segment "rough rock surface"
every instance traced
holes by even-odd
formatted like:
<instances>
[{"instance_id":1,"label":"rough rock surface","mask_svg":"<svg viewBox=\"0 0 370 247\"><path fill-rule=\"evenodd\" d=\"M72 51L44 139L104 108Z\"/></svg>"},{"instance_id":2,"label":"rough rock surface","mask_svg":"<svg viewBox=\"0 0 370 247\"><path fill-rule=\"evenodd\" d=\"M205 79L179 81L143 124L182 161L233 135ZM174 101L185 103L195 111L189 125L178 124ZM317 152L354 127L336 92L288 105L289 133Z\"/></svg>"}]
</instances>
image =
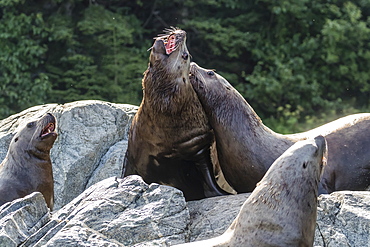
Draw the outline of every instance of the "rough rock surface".
<instances>
[{"instance_id":1,"label":"rough rock surface","mask_svg":"<svg viewBox=\"0 0 370 247\"><path fill-rule=\"evenodd\" d=\"M26 231L18 228L14 229L8 238L8 242L0 242L0 247L4 243L23 243L19 246L59 246L63 247L74 246L151 246L156 245L160 246L184 242L187 233L186 229L189 221L189 213L182 192L172 187L155 184L148 185L138 176L131 176L123 179L114 177L102 181L92 186L64 207L53 214L49 222L38 231ZM8 218L19 211L9 214L9 210L1 213ZM3 228L9 229L9 225L1 224ZM29 209L22 208L24 213ZM39 210L29 210L31 212ZM18 246L13 244L8 246Z\"/></svg>"},{"instance_id":2,"label":"rough rock surface","mask_svg":"<svg viewBox=\"0 0 370 247\"><path fill-rule=\"evenodd\" d=\"M222 234L228 227L236 217L241 207L250 194L249 192L244 194L233 195L216 197L196 201L192 201L188 202L188 206L190 215L189 236L189 242L197 241L214 237Z\"/></svg>"},{"instance_id":3,"label":"rough rock surface","mask_svg":"<svg viewBox=\"0 0 370 247\"><path fill-rule=\"evenodd\" d=\"M78 101L62 105L52 104L32 107L22 112L0 121L0 162L4 159L8 149L9 143L19 127L34 119L39 117L48 112L53 113L58 120L57 131L59 135L51 151L51 157L53 165L55 200L54 209L58 209L75 198L93 183L112 176L121 176L122 161L126 148L128 130L131 123L132 118L139 107L125 104L116 104L99 101Z\"/></svg>"},{"instance_id":4,"label":"rough rock surface","mask_svg":"<svg viewBox=\"0 0 370 247\"><path fill-rule=\"evenodd\" d=\"M370 246L370 192L345 191L341 192L336 192L329 195L321 195L319 201L317 222L315 236L315 246L336 247L359 246Z\"/></svg>"},{"instance_id":5,"label":"rough rock surface","mask_svg":"<svg viewBox=\"0 0 370 247\"><path fill-rule=\"evenodd\" d=\"M241 206L249 194L232 195L206 199L186 203L181 192L174 188L156 184L146 185L139 176L131 176L123 179L112 177L93 185L67 205L55 212L51 217L41 194L37 193L4 205L0 209L0 246L139 246L165 246L215 237L223 233L229 226L237 214ZM330 195L323 195L319 197L318 218L314 246L329 247L359 246L370 247L370 205L370 192L336 192Z\"/></svg>"},{"instance_id":6,"label":"rough rock surface","mask_svg":"<svg viewBox=\"0 0 370 247\"><path fill-rule=\"evenodd\" d=\"M125 154L125 150L127 150L128 140L123 140L118 142L109 148L109 149L106 153L101 159L97 167L90 178L86 187L87 188L96 183L105 179L111 175L111 176L115 175L119 177L122 173L122 166L124 159Z\"/></svg>"},{"instance_id":7,"label":"rough rock surface","mask_svg":"<svg viewBox=\"0 0 370 247\"><path fill-rule=\"evenodd\" d=\"M5 204L0 207L0 246L4 246L8 247L17 246L21 243L25 241L29 236L37 231L43 226L50 220L50 213L43 196L40 192L35 192L23 198L21 198Z\"/></svg>"}]
</instances>

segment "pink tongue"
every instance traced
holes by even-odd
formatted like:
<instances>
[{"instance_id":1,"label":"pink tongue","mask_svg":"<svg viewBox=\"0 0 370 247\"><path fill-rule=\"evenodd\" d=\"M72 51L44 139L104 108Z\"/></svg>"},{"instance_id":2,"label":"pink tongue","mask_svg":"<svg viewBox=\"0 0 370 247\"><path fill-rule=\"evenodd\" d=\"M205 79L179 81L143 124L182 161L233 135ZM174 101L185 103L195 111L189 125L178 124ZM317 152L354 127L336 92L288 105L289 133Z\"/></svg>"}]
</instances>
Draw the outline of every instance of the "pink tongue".
<instances>
[{"instance_id":1,"label":"pink tongue","mask_svg":"<svg viewBox=\"0 0 370 247\"><path fill-rule=\"evenodd\" d=\"M170 35L172 36L169 36L168 41L165 46L167 55L171 54L175 49L176 39L174 35Z\"/></svg>"}]
</instances>

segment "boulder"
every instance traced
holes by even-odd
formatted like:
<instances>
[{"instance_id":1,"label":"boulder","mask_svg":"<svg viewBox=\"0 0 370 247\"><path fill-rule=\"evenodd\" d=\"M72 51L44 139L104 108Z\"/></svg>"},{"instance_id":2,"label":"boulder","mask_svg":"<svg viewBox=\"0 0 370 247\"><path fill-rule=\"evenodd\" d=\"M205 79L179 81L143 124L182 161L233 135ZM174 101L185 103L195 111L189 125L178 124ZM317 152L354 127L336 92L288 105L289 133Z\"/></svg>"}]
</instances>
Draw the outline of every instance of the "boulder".
<instances>
[{"instance_id":1,"label":"boulder","mask_svg":"<svg viewBox=\"0 0 370 247\"><path fill-rule=\"evenodd\" d=\"M172 187L155 184L148 185L138 176L130 176L123 179L112 177L93 185L64 207L53 214L49 223L28 239L22 246L145 246L155 244L159 245L180 243L185 241L187 225L189 221L189 213L182 192Z\"/></svg>"},{"instance_id":2,"label":"boulder","mask_svg":"<svg viewBox=\"0 0 370 247\"><path fill-rule=\"evenodd\" d=\"M8 247L17 246L23 242L29 237L36 232L47 223L50 219L50 213L43 196L40 192L35 192L23 198L17 199L11 202L5 204L0 207L0 246L6 246Z\"/></svg>"},{"instance_id":3,"label":"boulder","mask_svg":"<svg viewBox=\"0 0 370 247\"><path fill-rule=\"evenodd\" d=\"M366 191L343 191L341 192L335 192L329 195L322 195L319 197L318 212L315 236L315 246L335 247L360 246L370 246L370 192Z\"/></svg>"},{"instance_id":4,"label":"boulder","mask_svg":"<svg viewBox=\"0 0 370 247\"><path fill-rule=\"evenodd\" d=\"M55 200L54 209L59 209L83 192L87 187L100 180L113 176L121 176L122 170L122 162L127 146L127 139L128 132L132 119L138 108L137 106L122 104L116 104L100 101L78 101L62 105L52 104L33 107L0 121L0 161L3 160L7 152L11 139L21 126L34 119L39 117L48 112L53 113L58 120L57 131L59 135L51 151L51 157L53 165L54 184Z\"/></svg>"}]
</instances>

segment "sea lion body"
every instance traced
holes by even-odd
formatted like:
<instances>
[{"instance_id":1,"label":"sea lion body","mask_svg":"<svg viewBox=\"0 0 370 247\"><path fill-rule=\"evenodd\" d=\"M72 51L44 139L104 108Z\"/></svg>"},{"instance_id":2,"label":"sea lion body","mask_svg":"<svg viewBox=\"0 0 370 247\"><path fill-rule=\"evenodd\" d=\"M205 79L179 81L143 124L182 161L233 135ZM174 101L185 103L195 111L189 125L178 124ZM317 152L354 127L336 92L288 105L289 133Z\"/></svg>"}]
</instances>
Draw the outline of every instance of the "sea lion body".
<instances>
[{"instance_id":1,"label":"sea lion body","mask_svg":"<svg viewBox=\"0 0 370 247\"><path fill-rule=\"evenodd\" d=\"M37 191L42 193L49 208L52 210L54 201L54 185L52 169L52 165L50 157L50 151L57 137L57 133L55 132L56 120L52 114L47 114L40 119L29 123L20 130L13 138L10 144L8 152L4 160L0 165L0 205L18 198L20 198Z\"/></svg>"},{"instance_id":2,"label":"sea lion body","mask_svg":"<svg viewBox=\"0 0 370 247\"><path fill-rule=\"evenodd\" d=\"M282 154L271 166L265 175L243 205L237 217L223 235L211 239L180 245L181 246L259 246L263 247L272 246L279 246L283 247L292 246L306 247L313 246L316 220L318 187L320 177L324 164L324 157L326 153L325 137L319 136L314 139L310 139L297 142Z\"/></svg>"},{"instance_id":3,"label":"sea lion body","mask_svg":"<svg viewBox=\"0 0 370 247\"><path fill-rule=\"evenodd\" d=\"M275 159L296 142L313 136L322 135L327 139L329 153L327 164L320 185L320 193L329 193L340 190L366 190L370 185L370 154L369 150L370 142L370 114L366 113L347 116L306 132L288 135L282 135L274 132L264 125L253 109L238 91L225 79L211 70L201 68L196 64L192 62L190 80L207 115L215 134L219 162L227 182L238 192L249 192L253 190L256 184L263 176Z\"/></svg>"},{"instance_id":4,"label":"sea lion body","mask_svg":"<svg viewBox=\"0 0 370 247\"><path fill-rule=\"evenodd\" d=\"M144 74L143 83L144 94L142 102L132 122L129 135L128 148L125 156L124 167L124 176L135 174L142 176L147 183L158 183L172 186L182 190L187 200L199 199L211 196L227 194L218 187L213 174L213 167L210 156L210 147L214 140L214 136L202 107L189 81L190 57L186 45L186 33L181 30L171 30L168 34L157 38L151 50L149 66Z\"/></svg>"}]
</instances>

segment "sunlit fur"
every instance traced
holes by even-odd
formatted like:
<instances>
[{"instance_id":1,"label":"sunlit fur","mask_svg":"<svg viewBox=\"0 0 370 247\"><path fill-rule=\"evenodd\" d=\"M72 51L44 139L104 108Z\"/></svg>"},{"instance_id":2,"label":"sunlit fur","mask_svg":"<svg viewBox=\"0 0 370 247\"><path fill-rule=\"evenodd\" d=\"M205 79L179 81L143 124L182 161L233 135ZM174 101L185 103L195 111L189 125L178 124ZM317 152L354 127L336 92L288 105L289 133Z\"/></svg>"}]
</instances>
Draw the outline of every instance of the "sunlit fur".
<instances>
[{"instance_id":1,"label":"sunlit fur","mask_svg":"<svg viewBox=\"0 0 370 247\"><path fill-rule=\"evenodd\" d=\"M209 73L210 70L202 68L192 62L190 80L207 115L215 134L219 160L226 179L238 192L248 192L253 190L256 184L262 177L276 158L297 141L322 134L327 139L329 151L327 165L320 183L320 193L329 193L339 190L366 190L370 185L370 160L370 153L365 147L370 146L370 113L355 114L344 117L303 133L284 135L276 133L264 125L253 109L244 98L226 79L216 73Z\"/></svg>"},{"instance_id":2,"label":"sunlit fur","mask_svg":"<svg viewBox=\"0 0 370 247\"><path fill-rule=\"evenodd\" d=\"M208 196L222 195L227 193L220 190L216 183L210 156L210 147L213 142L214 137L207 118L189 80L190 64L190 58L186 44L186 32L176 29L170 29L167 33L156 38L151 49L148 68L145 72L142 82L143 88L143 99L137 113L134 118L130 129L128 146L124 163L124 176L138 174L148 183L154 182L173 186L183 191L185 196L186 200L202 199ZM166 41L173 34L175 38L175 50L166 49Z\"/></svg>"}]
</instances>

